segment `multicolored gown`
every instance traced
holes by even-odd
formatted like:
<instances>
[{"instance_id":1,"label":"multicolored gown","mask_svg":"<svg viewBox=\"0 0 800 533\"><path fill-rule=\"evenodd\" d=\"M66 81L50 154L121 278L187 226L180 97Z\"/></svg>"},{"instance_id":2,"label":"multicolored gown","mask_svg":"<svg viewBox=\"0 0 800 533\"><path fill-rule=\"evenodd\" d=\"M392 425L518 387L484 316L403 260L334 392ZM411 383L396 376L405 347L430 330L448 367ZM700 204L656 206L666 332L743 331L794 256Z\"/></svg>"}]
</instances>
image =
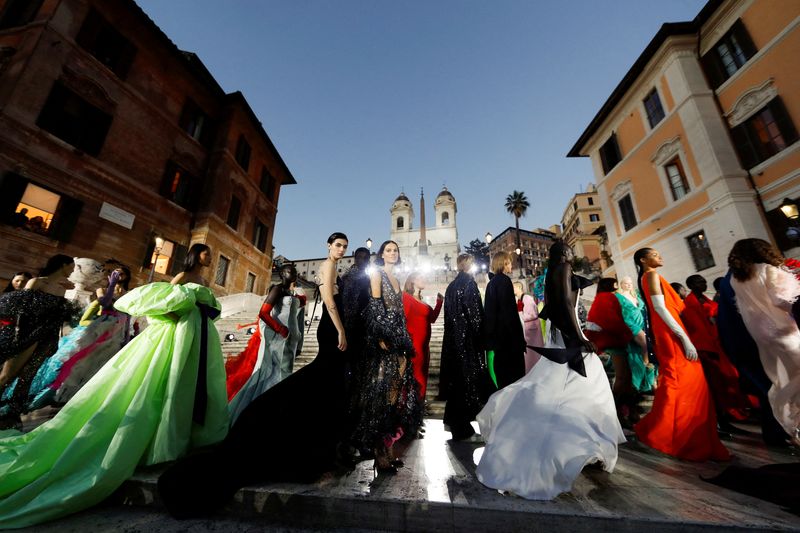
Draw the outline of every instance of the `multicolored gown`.
<instances>
[{"instance_id":1,"label":"multicolored gown","mask_svg":"<svg viewBox=\"0 0 800 533\"><path fill-rule=\"evenodd\" d=\"M134 289L118 300L116 308L129 314L148 317L150 326L127 345L90 380L54 418L26 434L10 431L0 432L0 528L19 528L54 519L89 507L108 497L141 464L155 464L179 458L191 448L216 443L225 437L229 426L223 362L218 334L210 319L218 314L219 305L210 289L197 284L175 285L159 282Z\"/></svg>"}]
</instances>

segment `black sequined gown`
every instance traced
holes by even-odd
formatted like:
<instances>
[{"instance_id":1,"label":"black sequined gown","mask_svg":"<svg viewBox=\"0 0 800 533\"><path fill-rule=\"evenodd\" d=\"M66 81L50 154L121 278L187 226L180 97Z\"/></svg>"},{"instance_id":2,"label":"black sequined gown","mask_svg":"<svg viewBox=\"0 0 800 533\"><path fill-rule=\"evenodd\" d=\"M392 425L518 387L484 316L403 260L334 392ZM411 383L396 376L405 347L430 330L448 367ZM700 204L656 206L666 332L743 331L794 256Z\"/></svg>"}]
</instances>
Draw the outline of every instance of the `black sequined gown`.
<instances>
[{"instance_id":1,"label":"black sequined gown","mask_svg":"<svg viewBox=\"0 0 800 533\"><path fill-rule=\"evenodd\" d=\"M0 365L36 344L34 351L22 369L13 388L13 392L3 407L4 416L17 417L24 411L31 382L41 366L57 349L61 330L64 323L76 321L80 316L80 310L78 306L65 298L34 289L26 289L3 294L0 298Z\"/></svg>"},{"instance_id":2,"label":"black sequined gown","mask_svg":"<svg viewBox=\"0 0 800 533\"><path fill-rule=\"evenodd\" d=\"M397 435L399 429L410 434L417 431L422 421L422 405L419 398L417 381L414 376L411 361L413 345L405 324L405 318L401 292L395 291L385 272L381 271L381 298L371 298L364 312L366 336L363 351L362 365L359 369L359 406L358 421L352 440L365 450L373 449L387 443L387 439ZM380 348L380 341L389 349Z\"/></svg>"},{"instance_id":3,"label":"black sequined gown","mask_svg":"<svg viewBox=\"0 0 800 533\"><path fill-rule=\"evenodd\" d=\"M444 331L439 388L439 398L446 401L444 423L450 426L454 438L465 438L475 433L470 423L482 408L494 386L490 382L483 346L482 327L484 312L479 291L476 282L470 274L462 272L448 286L445 293L444 308Z\"/></svg>"},{"instance_id":4,"label":"black sequined gown","mask_svg":"<svg viewBox=\"0 0 800 533\"><path fill-rule=\"evenodd\" d=\"M346 367L344 354L338 350L338 333L328 313L325 306L317 331L319 353L313 361L259 396L242 412L225 439L216 449L180 460L162 474L158 484L160 495L169 512L175 517L184 518L206 514L222 506L243 486L268 481L286 481L311 482L334 466L337 444L345 438L343 424L346 394ZM339 295L335 299L337 307L341 309Z\"/></svg>"}]
</instances>

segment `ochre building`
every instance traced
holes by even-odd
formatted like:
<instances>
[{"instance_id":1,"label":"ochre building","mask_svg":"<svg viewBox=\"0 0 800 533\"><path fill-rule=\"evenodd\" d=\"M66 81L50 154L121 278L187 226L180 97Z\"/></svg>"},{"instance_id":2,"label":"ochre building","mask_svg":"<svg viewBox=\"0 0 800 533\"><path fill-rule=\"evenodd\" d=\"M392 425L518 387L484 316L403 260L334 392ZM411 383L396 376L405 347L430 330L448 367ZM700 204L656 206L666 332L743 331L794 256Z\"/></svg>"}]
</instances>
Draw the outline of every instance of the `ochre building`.
<instances>
[{"instance_id":1,"label":"ochre building","mask_svg":"<svg viewBox=\"0 0 800 533\"><path fill-rule=\"evenodd\" d=\"M607 273L634 274L633 254L639 247L656 247L666 259L661 273L670 281L684 282L687 276L698 272L710 280L727 272L727 254L738 239L753 237L774 241L787 256L798 257L800 249L793 226L798 222L785 217L778 207L800 201L800 144L797 131L800 113L800 4L795 0L710 0L692 21L664 24L620 82L568 154L572 157L591 157L599 199L606 217L609 246L614 264Z\"/></svg>"}]
</instances>

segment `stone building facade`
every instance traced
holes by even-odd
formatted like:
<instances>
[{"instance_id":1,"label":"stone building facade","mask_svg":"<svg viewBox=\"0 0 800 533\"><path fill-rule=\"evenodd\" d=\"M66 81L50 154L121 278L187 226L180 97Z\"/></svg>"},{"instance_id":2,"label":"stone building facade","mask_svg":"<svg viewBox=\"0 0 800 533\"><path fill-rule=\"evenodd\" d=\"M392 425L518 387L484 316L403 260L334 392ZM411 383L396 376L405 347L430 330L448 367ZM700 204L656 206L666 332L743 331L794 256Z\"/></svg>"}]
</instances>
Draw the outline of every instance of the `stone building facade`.
<instances>
[{"instance_id":1,"label":"stone building facade","mask_svg":"<svg viewBox=\"0 0 800 533\"><path fill-rule=\"evenodd\" d=\"M113 256L131 267L135 284L145 283L153 269L154 280L167 280L178 271L189 245L200 241L212 246L213 263L206 275L216 293L261 292L268 286L271 273L271 245L281 186L296 182L242 93L225 93L195 54L179 50L132 0L105 2L93 0L0 0L0 278L8 278L17 270L35 271L54 253L103 259ZM155 253L155 237L164 238L164 245Z\"/></svg>"},{"instance_id":2,"label":"stone building facade","mask_svg":"<svg viewBox=\"0 0 800 533\"><path fill-rule=\"evenodd\" d=\"M520 229L520 254L516 254L517 244L517 233L515 227L508 227L499 234L495 236L489 244L489 251L490 257L501 251L510 253L515 258L511 277L520 277L520 268L523 277L537 276L543 273L546 266L550 247L559 235L551 230L539 229L532 231Z\"/></svg>"},{"instance_id":3,"label":"stone building facade","mask_svg":"<svg viewBox=\"0 0 800 533\"><path fill-rule=\"evenodd\" d=\"M576 193L569 201L562 217L562 239L572 247L575 257L580 258L588 263L585 268L602 272L607 269L607 263L603 257L604 245L604 231L605 223L597 192L594 184L590 184L585 192Z\"/></svg>"},{"instance_id":4,"label":"stone building facade","mask_svg":"<svg viewBox=\"0 0 800 533\"><path fill-rule=\"evenodd\" d=\"M710 280L726 273L728 252L738 239L753 237L774 241L789 257L800 255L799 241L790 239L795 222L785 218L778 207L786 201L797 204L800 199L800 141L796 130L800 120L800 3L793 0L709 0L693 21L664 24L607 100L570 151L569 157L591 157L601 205L607 219L608 241L617 274L634 274L633 253L643 246L658 248L666 260L661 274L670 281L684 282L687 276L698 272Z\"/></svg>"},{"instance_id":5,"label":"stone building facade","mask_svg":"<svg viewBox=\"0 0 800 533\"><path fill-rule=\"evenodd\" d=\"M390 209L391 219L390 240L397 242L402 260L409 269L455 270L455 261L460 251L456 218L457 208L456 199L445 186L434 201L434 223L429 225L426 220L424 193L420 196L420 218L419 227L415 228L415 213L411 202L405 194L401 193L395 200Z\"/></svg>"}]
</instances>

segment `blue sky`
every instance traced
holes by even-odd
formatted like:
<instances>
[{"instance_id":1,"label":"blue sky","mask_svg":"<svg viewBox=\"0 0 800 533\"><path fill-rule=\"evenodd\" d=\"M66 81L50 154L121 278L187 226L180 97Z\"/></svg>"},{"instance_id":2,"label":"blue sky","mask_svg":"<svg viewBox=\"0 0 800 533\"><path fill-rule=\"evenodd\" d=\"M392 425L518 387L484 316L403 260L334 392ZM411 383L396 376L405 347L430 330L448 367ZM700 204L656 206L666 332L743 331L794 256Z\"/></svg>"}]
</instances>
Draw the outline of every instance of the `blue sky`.
<instances>
[{"instance_id":1,"label":"blue sky","mask_svg":"<svg viewBox=\"0 0 800 533\"><path fill-rule=\"evenodd\" d=\"M594 179L588 158L566 159L568 151L663 22L691 20L703 6L704 0L426 0L391 2L387 0L137 0L141 7L181 49L196 52L226 92L242 90L299 184L282 188L274 237L275 252L292 259L325 255L325 238L335 230L349 234L352 249L370 236L376 243L389 237L389 205L403 189L418 210L419 189L425 187L429 222L435 197L445 184L457 199L459 239L462 245L489 232L496 234L515 222L504 210L504 198L514 190L524 191L532 204L520 227L531 229L558 223L570 197Z\"/></svg>"}]
</instances>

